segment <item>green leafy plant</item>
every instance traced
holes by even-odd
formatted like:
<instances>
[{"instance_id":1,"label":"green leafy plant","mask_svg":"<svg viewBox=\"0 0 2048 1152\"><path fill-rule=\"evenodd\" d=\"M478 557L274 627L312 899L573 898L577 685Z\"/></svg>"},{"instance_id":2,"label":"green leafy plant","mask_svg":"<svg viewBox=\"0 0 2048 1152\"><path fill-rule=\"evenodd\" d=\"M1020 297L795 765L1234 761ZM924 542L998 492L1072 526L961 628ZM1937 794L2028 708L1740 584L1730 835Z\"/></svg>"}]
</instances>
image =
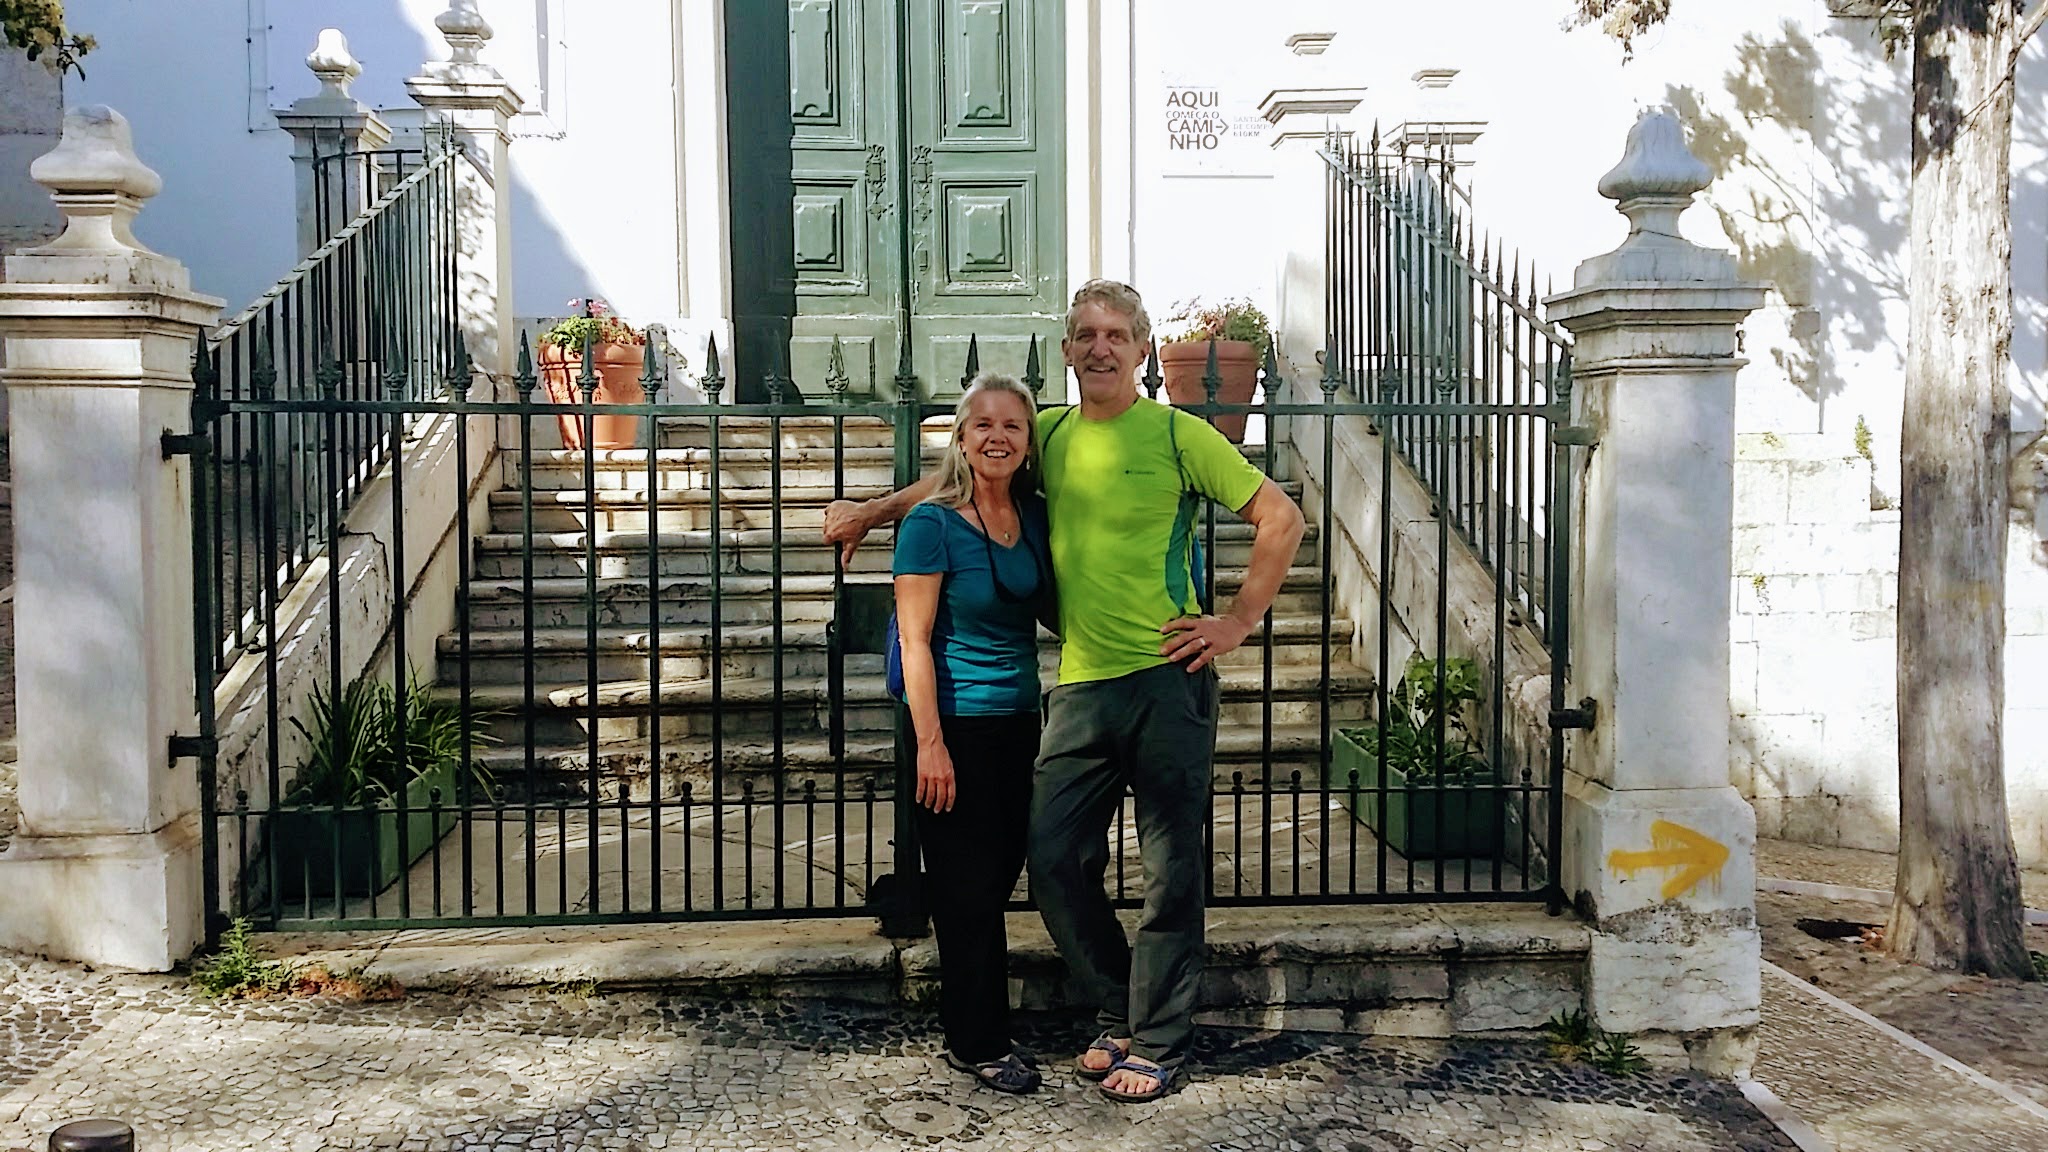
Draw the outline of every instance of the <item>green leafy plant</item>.
<instances>
[{"instance_id":1,"label":"green leafy plant","mask_svg":"<svg viewBox=\"0 0 2048 1152\"><path fill-rule=\"evenodd\" d=\"M1437 662L1419 653L1411 657L1391 696L1383 747L1379 724L1346 729L1345 734L1386 765L1412 778L1434 774L1440 765L1445 775L1459 775L1484 770L1488 765L1470 730L1466 710L1481 699L1482 676L1474 660L1451 657L1443 660L1440 680ZM1441 752L1439 756L1439 716L1441 720Z\"/></svg>"},{"instance_id":2,"label":"green leafy plant","mask_svg":"<svg viewBox=\"0 0 2048 1152\"><path fill-rule=\"evenodd\" d=\"M323 964L296 965L264 958L258 949L249 919L236 917L222 937L217 952L194 966L190 981L198 992L211 999L328 995L351 1001L382 1001L403 997L404 987L388 975L369 975L361 965L334 974Z\"/></svg>"},{"instance_id":3,"label":"green leafy plant","mask_svg":"<svg viewBox=\"0 0 2048 1152\"><path fill-rule=\"evenodd\" d=\"M1543 1026L1552 1057L1562 1061L1575 1061L1583 1058L1600 1034L1585 1011L1575 1009L1554 1016Z\"/></svg>"},{"instance_id":4,"label":"green leafy plant","mask_svg":"<svg viewBox=\"0 0 2048 1152\"><path fill-rule=\"evenodd\" d=\"M1863 459L1874 463L1873 448L1873 433L1864 418L1860 414L1857 418L1853 433L1855 449Z\"/></svg>"},{"instance_id":5,"label":"green leafy plant","mask_svg":"<svg viewBox=\"0 0 2048 1152\"><path fill-rule=\"evenodd\" d=\"M1621 1076L1634 1075L1647 1069L1648 1064L1627 1033L1610 1033L1597 1028L1585 1012L1575 1009L1554 1016L1543 1026L1547 1044L1552 1058L1565 1062L1584 1061L1612 1075Z\"/></svg>"},{"instance_id":6,"label":"green leafy plant","mask_svg":"<svg viewBox=\"0 0 2048 1152\"><path fill-rule=\"evenodd\" d=\"M27 59L42 62L52 71L61 76L65 71L75 71L83 80L85 73L77 61L97 46L94 37L72 34L65 24L62 0L0 0L0 29L9 45L22 50Z\"/></svg>"},{"instance_id":7,"label":"green leafy plant","mask_svg":"<svg viewBox=\"0 0 2048 1152\"><path fill-rule=\"evenodd\" d=\"M1239 298L1206 305L1197 299L1183 303L1165 320L1168 325L1176 326L1167 338L1168 342L1220 340L1238 340L1253 343L1257 360L1264 361L1272 344L1272 328L1269 318L1248 300Z\"/></svg>"},{"instance_id":8,"label":"green leafy plant","mask_svg":"<svg viewBox=\"0 0 2048 1152\"><path fill-rule=\"evenodd\" d=\"M1615 1076L1629 1076L1644 1072L1648 1067L1648 1062L1640 1053L1627 1034L1601 1032L1587 1050L1587 1060L1601 1070Z\"/></svg>"},{"instance_id":9,"label":"green leafy plant","mask_svg":"<svg viewBox=\"0 0 2048 1152\"><path fill-rule=\"evenodd\" d=\"M2038 951L2029 951L2036 981L2048 981L2048 955Z\"/></svg>"},{"instance_id":10,"label":"green leafy plant","mask_svg":"<svg viewBox=\"0 0 2048 1152\"><path fill-rule=\"evenodd\" d=\"M607 343L639 346L645 343L645 335L618 316L605 301L595 298L569 300L568 307L573 311L570 316L556 320L538 338L541 343L555 345L580 352L586 343L593 345Z\"/></svg>"},{"instance_id":11,"label":"green leafy plant","mask_svg":"<svg viewBox=\"0 0 2048 1152\"><path fill-rule=\"evenodd\" d=\"M286 989L293 979L295 969L284 963L264 958L256 948L250 922L245 918L236 918L221 938L219 950L210 958L194 966L191 976L192 985L207 998L226 998L279 993Z\"/></svg>"},{"instance_id":12,"label":"green leafy plant","mask_svg":"<svg viewBox=\"0 0 2048 1152\"><path fill-rule=\"evenodd\" d=\"M295 717L290 722L308 741L310 751L297 777L292 799L300 803L353 805L390 801L414 779L460 761L464 735L463 714L457 701L432 696L415 677L406 693L401 747L398 695L389 683L367 675L348 683L337 696L316 685L310 707L310 725ZM488 715L472 710L468 718L470 747L474 749L494 741L481 727ZM490 774L480 761L472 760L469 769L474 787L486 798L493 793Z\"/></svg>"}]
</instances>

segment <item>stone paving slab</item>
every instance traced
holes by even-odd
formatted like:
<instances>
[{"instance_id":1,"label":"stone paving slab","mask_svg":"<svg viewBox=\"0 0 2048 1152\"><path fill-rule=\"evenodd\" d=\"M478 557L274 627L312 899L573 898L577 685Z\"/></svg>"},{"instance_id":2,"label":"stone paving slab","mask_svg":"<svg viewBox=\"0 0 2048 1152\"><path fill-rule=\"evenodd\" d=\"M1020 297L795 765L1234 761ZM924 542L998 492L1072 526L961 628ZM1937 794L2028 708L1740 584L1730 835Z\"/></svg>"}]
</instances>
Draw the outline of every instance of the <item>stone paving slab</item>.
<instances>
[{"instance_id":1,"label":"stone paving slab","mask_svg":"<svg viewBox=\"0 0 2048 1152\"><path fill-rule=\"evenodd\" d=\"M1756 1078L1773 1088L1797 1114L1842 1152L1865 1149L1889 1152L2037 1152L2048 1147L2048 1123L1947 1067L1898 1043L1885 1033L1787 985L1786 979L1767 971L1763 984L1764 1000Z\"/></svg>"},{"instance_id":2,"label":"stone paving slab","mask_svg":"<svg viewBox=\"0 0 2048 1152\"><path fill-rule=\"evenodd\" d=\"M1107 1145L1176 1149L1312 1149L1321 1152L1655 1149L1665 1152L1793 1148L1731 1085L1689 1076L1611 1077L1586 1067L1556 1064L1531 1045L1368 1041L1350 1036L1203 1029L1189 1086L1160 1105L1117 1107L1065 1071L1050 1070L1046 1089L1030 1097L1000 1097L936 1066L936 1023L926 1014L822 1002L713 1004L641 992L585 999L530 991L414 995L394 1004L347 1005L323 1001L206 1003L172 978L89 974L65 965L0 963L0 1034L11 1041L0 1061L0 1148L38 1147L57 1123L87 1115L119 1116L135 1124L146 1152L343 1148L454 1149L1090 1149ZM1034 1013L1019 1020L1024 1045L1062 1060L1086 1040L1082 1020Z\"/></svg>"}]
</instances>

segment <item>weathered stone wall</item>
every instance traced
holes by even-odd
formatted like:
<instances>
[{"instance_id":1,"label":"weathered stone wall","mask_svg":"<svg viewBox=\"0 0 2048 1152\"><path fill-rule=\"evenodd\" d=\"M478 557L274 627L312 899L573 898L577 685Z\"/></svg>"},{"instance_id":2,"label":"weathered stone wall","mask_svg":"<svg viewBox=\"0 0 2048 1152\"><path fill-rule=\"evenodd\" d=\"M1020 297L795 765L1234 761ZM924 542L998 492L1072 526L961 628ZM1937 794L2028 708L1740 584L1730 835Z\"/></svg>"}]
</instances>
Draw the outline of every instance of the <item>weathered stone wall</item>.
<instances>
[{"instance_id":1,"label":"weathered stone wall","mask_svg":"<svg viewBox=\"0 0 2048 1152\"><path fill-rule=\"evenodd\" d=\"M1899 833L1896 705L1898 516L1852 436L1764 432L1739 436L1735 469L1734 607L1731 629L1730 778L1757 809L1758 835L1818 844L1894 851ZM2008 553L2007 709L2005 723L2007 787L2014 838L2024 865L2048 864L2048 700L2039 689L2048 682L2048 553L2034 524L2041 478L2037 451L2024 453L2014 471L2016 510Z\"/></svg>"}]
</instances>

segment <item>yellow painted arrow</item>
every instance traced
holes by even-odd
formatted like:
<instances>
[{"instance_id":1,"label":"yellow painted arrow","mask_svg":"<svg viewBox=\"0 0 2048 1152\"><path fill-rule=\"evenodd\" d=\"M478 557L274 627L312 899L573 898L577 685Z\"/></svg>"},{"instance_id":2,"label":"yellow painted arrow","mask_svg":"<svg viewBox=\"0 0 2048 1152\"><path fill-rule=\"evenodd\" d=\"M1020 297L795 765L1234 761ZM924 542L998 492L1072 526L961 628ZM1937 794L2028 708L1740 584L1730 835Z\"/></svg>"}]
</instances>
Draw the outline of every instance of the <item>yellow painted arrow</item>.
<instances>
[{"instance_id":1,"label":"yellow painted arrow","mask_svg":"<svg viewBox=\"0 0 2048 1152\"><path fill-rule=\"evenodd\" d=\"M1660 895L1664 901L1673 899L1720 872L1730 855L1726 846L1692 829L1664 820L1655 820L1651 827L1652 848L1647 851L1615 850L1609 854L1609 867L1617 871L1630 873L1647 868L1673 868L1678 870L1664 882Z\"/></svg>"}]
</instances>

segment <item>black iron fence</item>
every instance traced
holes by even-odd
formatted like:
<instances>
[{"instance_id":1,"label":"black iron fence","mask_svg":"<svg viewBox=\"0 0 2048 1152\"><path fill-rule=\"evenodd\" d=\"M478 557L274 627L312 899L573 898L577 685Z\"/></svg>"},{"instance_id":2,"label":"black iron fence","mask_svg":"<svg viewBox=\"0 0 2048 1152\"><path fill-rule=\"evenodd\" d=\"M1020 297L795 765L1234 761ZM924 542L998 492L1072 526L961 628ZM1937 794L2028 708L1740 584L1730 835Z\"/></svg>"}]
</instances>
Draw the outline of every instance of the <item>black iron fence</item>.
<instances>
[{"instance_id":1,"label":"black iron fence","mask_svg":"<svg viewBox=\"0 0 2048 1152\"><path fill-rule=\"evenodd\" d=\"M574 374L567 402L539 400L541 379L523 348L513 397L472 400L461 346L436 374L442 344L350 368L342 357L413 346L397 335L353 345L314 328L306 376L334 384L313 391L217 387L203 357L193 420L200 444L250 454L252 476L310 467L324 498L287 522L302 557L324 553L323 597L287 597L288 580L232 616L262 701L203 759L211 906L270 925L442 925L883 913L905 929L919 921L903 714L884 689L879 639L889 597L889 538L880 533L847 564L819 536L825 502L882 493L916 475L942 444L950 406L926 402L906 365L895 399L850 396L836 354L819 402L803 403L778 365L764 374L765 404L730 404L715 344L692 397L670 380L658 333L641 352L641 404L597 404L593 359L550 370ZM1505 441L1521 426L1552 451L1557 397L1355 394L1367 374L1332 355L1320 380L1295 388L1268 357L1257 403L1192 405L1198 414L1251 417L1249 456L1308 507L1312 526L1263 628L1220 664L1224 704L1213 790L1210 892L1214 904L1555 898L1557 759L1514 739L1501 662L1453 657L1451 593L1437 565L1435 599L1405 608L1338 585L1371 556L1391 572L1393 545L1356 525L1398 521L1414 445ZM1227 604L1250 557L1251 529L1211 506L1202 526L1207 590ZM229 553L221 468L202 455L195 556ZM1128 903L1143 890L1135 829L1126 810L1112 828L1110 887ZM360 480L396 462L401 473L377 529L354 522L344 498ZM224 650L204 639L227 581L199 580L200 684L215 684ZM1542 502L1517 505L1512 487L1489 494L1491 521L1544 522ZM554 441L592 443L604 418L630 421L636 448L575 450ZM447 601L407 545L409 539L444 549ZM389 623L349 639L371 603L389 605ZM1045 385L1037 346L1020 369L1035 392ZM1519 591L1501 583L1491 607L1502 623ZM1441 556L1469 547L1462 532L1441 536ZM216 733L211 694L202 692L203 734ZM465 462L495 446L481 480ZM293 445L317 449L309 464L291 464ZM372 536L384 562L357 563ZM971 343L963 380L981 366Z\"/></svg>"},{"instance_id":2,"label":"black iron fence","mask_svg":"<svg viewBox=\"0 0 2048 1152\"><path fill-rule=\"evenodd\" d=\"M1567 335L1541 317L1536 271L1494 238L1480 236L1455 185L1456 165L1449 150L1384 152L1376 130L1367 144L1333 135L1322 154L1327 167L1328 357L1348 397L1420 405L1458 403L1543 409L1554 400L1568 408L1570 343ZM1543 417L1438 416L1433 414L1391 417L1386 429L1402 460L1428 488L1443 513L1441 522L1497 576L1516 615L1551 637L1548 611L1556 552L1550 545L1554 454Z\"/></svg>"},{"instance_id":3,"label":"black iron fence","mask_svg":"<svg viewBox=\"0 0 2048 1152\"><path fill-rule=\"evenodd\" d=\"M207 496L200 528L208 544L194 577L207 586L210 615L198 627L220 644L215 666L223 671L254 643L266 618L328 541L339 519L393 454L401 431L395 410L357 408L338 420L318 420L306 405L317 400L401 400L441 394L460 343L457 296L458 206L455 148L438 146L425 150L323 157L315 166L315 186L323 220L343 202L341 184L360 179L381 190L371 205L346 223L281 281L210 335L194 368L195 382L213 404L203 487ZM238 407L242 401L281 401L270 409Z\"/></svg>"}]
</instances>

